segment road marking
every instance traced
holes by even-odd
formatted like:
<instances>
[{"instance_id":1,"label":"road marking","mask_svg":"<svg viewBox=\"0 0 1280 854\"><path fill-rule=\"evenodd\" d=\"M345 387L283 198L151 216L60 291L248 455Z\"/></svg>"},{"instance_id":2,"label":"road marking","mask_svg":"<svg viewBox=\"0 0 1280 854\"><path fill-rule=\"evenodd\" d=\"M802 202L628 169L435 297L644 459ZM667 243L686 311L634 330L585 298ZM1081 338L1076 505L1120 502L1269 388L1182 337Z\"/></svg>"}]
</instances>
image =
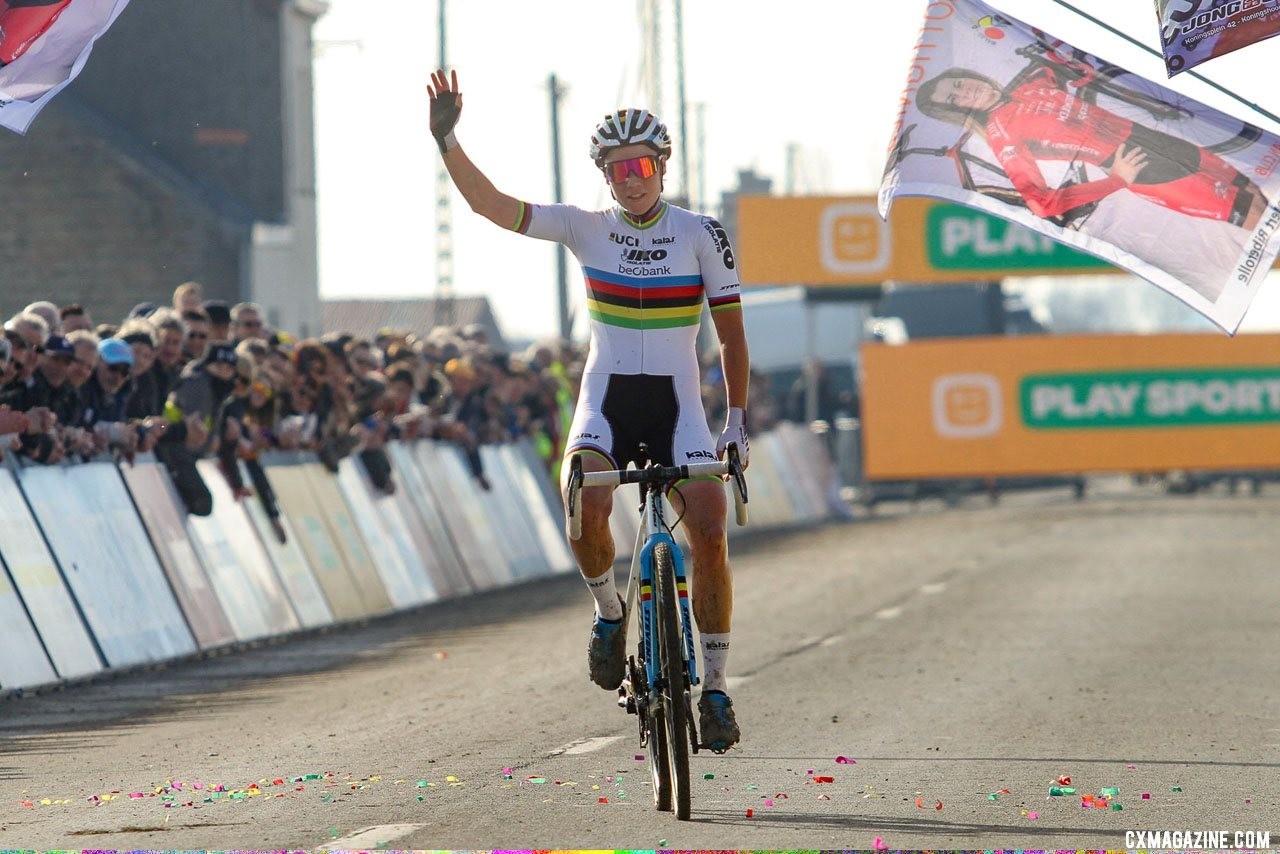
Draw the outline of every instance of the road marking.
<instances>
[{"instance_id":1,"label":"road marking","mask_svg":"<svg viewBox=\"0 0 1280 854\"><path fill-rule=\"evenodd\" d=\"M902 614L903 610L901 607L895 606L877 611L875 617L879 619L886 620L894 619L898 617Z\"/></svg>"},{"instance_id":2,"label":"road marking","mask_svg":"<svg viewBox=\"0 0 1280 854\"><path fill-rule=\"evenodd\" d=\"M549 754L549 756L572 755L577 755L589 753L602 749L612 743L622 740L625 736L609 736L607 737L596 737L577 740L562 748Z\"/></svg>"},{"instance_id":3,"label":"road marking","mask_svg":"<svg viewBox=\"0 0 1280 854\"><path fill-rule=\"evenodd\" d=\"M378 845L389 843L427 825L421 824L392 824L365 828L345 837L333 840L325 845L319 846L319 850L327 851L360 849L369 850Z\"/></svg>"},{"instance_id":4,"label":"road marking","mask_svg":"<svg viewBox=\"0 0 1280 854\"><path fill-rule=\"evenodd\" d=\"M820 645L824 647L830 647L842 642L844 639L844 635L835 635L822 641Z\"/></svg>"},{"instance_id":5,"label":"road marking","mask_svg":"<svg viewBox=\"0 0 1280 854\"><path fill-rule=\"evenodd\" d=\"M920 588L920 593L928 595L932 595L940 593L944 591L946 587L946 583L932 583L924 585Z\"/></svg>"}]
</instances>

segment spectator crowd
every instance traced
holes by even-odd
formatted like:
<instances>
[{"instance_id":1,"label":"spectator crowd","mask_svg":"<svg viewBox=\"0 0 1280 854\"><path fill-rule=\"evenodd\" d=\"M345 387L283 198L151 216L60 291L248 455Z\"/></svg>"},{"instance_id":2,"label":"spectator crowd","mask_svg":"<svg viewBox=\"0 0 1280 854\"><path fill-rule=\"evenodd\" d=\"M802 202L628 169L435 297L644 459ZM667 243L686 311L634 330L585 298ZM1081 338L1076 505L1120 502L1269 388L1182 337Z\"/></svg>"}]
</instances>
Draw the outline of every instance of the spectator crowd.
<instances>
[{"instance_id":1,"label":"spectator crowd","mask_svg":"<svg viewBox=\"0 0 1280 854\"><path fill-rule=\"evenodd\" d=\"M479 452L480 445L529 438L555 477L585 358L585 349L563 342L536 343L517 356L492 348L481 326L441 327L420 332L383 330L371 339L336 332L303 341L268 326L266 315L257 304L204 300L198 282L177 286L170 306L140 303L119 323L95 323L87 306L35 302L8 318L0 344L0 455L13 455L26 464L53 464L110 454L128 460L150 451L166 466L189 513L209 515L212 497L195 463L213 457L238 499L256 493L283 538L274 498L257 456L269 449L314 451L332 472L346 455L358 454L376 487L390 493L396 488L384 447L388 440L430 438L454 442L463 448L479 486L489 488ZM723 418L723 382L712 367L704 387L704 401L712 421ZM759 419L770 420L768 395L760 397Z\"/></svg>"}]
</instances>

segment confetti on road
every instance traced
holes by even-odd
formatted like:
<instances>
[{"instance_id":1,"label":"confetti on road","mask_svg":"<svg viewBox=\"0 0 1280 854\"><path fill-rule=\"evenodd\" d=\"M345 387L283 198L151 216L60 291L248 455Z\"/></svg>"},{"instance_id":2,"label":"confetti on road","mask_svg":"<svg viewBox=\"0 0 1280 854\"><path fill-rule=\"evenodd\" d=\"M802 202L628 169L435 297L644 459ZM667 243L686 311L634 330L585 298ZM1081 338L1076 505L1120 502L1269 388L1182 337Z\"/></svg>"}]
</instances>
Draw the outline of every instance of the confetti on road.
<instances>
[{"instance_id":1,"label":"confetti on road","mask_svg":"<svg viewBox=\"0 0 1280 854\"><path fill-rule=\"evenodd\" d=\"M835 758L835 764L857 764L857 760L841 755L836 757Z\"/></svg>"},{"instance_id":2,"label":"confetti on road","mask_svg":"<svg viewBox=\"0 0 1280 854\"><path fill-rule=\"evenodd\" d=\"M872 843L873 850L881 851L888 850L888 845L881 836L876 836Z\"/></svg>"}]
</instances>

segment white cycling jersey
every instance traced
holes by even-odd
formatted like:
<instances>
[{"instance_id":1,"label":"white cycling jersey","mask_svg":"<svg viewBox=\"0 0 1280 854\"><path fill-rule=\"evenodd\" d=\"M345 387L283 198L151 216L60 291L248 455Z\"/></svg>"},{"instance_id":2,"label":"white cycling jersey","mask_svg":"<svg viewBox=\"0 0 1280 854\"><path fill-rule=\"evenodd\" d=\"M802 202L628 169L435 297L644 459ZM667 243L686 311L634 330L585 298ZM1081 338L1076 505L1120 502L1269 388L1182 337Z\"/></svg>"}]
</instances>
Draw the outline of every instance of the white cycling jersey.
<instances>
[{"instance_id":1,"label":"white cycling jersey","mask_svg":"<svg viewBox=\"0 0 1280 854\"><path fill-rule=\"evenodd\" d=\"M740 288L732 249L726 232L715 219L662 202L648 219L637 225L617 207L603 211L588 211L569 205L530 205L522 202L513 230L538 238L563 243L581 263L585 279L591 323L591 344L585 373L696 376L700 373L695 343L704 302L714 311L740 310Z\"/></svg>"}]
</instances>

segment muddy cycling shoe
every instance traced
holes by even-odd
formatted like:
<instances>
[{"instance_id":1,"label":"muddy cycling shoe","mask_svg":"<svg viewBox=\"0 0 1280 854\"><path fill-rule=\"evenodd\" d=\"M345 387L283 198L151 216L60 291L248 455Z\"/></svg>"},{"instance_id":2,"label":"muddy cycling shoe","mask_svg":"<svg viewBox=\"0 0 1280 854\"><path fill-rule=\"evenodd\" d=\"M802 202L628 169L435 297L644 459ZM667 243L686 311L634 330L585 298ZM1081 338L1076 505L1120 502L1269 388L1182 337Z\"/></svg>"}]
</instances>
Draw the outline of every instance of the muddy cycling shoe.
<instances>
[{"instance_id":1,"label":"muddy cycling shoe","mask_svg":"<svg viewBox=\"0 0 1280 854\"><path fill-rule=\"evenodd\" d=\"M699 717L699 730L701 746L716 753L724 753L740 740L740 732L732 706L732 700L722 691L703 691L698 703Z\"/></svg>"},{"instance_id":2,"label":"muddy cycling shoe","mask_svg":"<svg viewBox=\"0 0 1280 854\"><path fill-rule=\"evenodd\" d=\"M625 673L625 633L624 629L625 617L615 621L605 620L597 613L594 620L589 640L588 655L589 674L592 682L607 690L617 690L622 684Z\"/></svg>"}]
</instances>

